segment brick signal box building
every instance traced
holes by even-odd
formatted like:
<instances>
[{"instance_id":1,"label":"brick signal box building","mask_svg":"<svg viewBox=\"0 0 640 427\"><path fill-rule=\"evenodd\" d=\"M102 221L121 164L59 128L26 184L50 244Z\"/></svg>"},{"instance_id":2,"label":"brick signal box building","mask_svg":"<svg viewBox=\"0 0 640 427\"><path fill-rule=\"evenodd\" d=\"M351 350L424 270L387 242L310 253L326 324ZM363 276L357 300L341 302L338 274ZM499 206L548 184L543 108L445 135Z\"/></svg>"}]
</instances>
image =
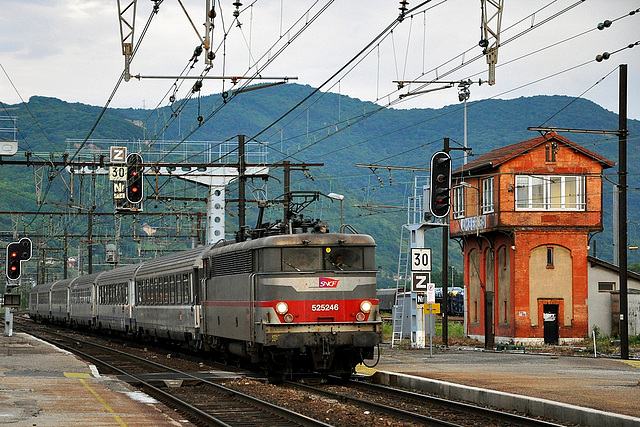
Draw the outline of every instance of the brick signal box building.
<instances>
[{"instance_id":1,"label":"brick signal box building","mask_svg":"<svg viewBox=\"0 0 640 427\"><path fill-rule=\"evenodd\" d=\"M523 342L532 341L551 343L587 337L589 328L587 301L588 292L587 261L590 234L603 231L602 212L603 169L612 167L614 163L555 133L549 134L494 150L453 171L452 207L449 220L451 237L460 239L463 247L465 295L467 306L466 319L469 335L485 341L485 346L492 347L495 340Z\"/></svg>"}]
</instances>

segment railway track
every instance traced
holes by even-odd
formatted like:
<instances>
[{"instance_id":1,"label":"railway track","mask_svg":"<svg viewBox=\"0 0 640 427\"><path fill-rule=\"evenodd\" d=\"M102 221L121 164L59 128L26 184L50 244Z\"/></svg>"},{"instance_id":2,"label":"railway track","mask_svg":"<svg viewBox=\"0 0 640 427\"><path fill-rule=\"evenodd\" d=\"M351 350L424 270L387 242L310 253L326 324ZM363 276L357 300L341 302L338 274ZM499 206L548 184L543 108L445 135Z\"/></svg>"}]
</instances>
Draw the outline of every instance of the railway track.
<instances>
[{"instance_id":1,"label":"railway track","mask_svg":"<svg viewBox=\"0 0 640 427\"><path fill-rule=\"evenodd\" d=\"M118 345L113 340L92 336L86 339L105 341L107 345L89 342L79 333L65 329L54 331L49 327L30 323L25 332L38 336L77 354L99 366L101 373L111 373L140 388L168 406L177 409L195 423L205 425L327 425L356 427L361 426L408 426L423 425L446 426L557 426L558 424L441 398L373 384L360 380L311 386L290 382L281 385L265 384L265 379L245 371L234 370L233 374L209 379L197 372L215 364L194 356L175 355L169 360L165 351L139 347L132 343L123 344L122 351L110 347ZM161 360L164 356L166 365L149 359ZM132 351L142 356L133 356Z\"/></svg>"},{"instance_id":2,"label":"railway track","mask_svg":"<svg viewBox=\"0 0 640 427\"><path fill-rule=\"evenodd\" d=\"M266 425L291 426L328 426L328 424L313 419L209 380L177 369L100 344L80 339L67 333L60 333L50 330L29 328L23 331L75 354L95 364L105 372L113 373L133 384L168 406L178 410L196 424L211 426L237 426L241 425L252 426ZM153 377L164 376L171 379L165 382L190 380L197 385L192 387L159 387L152 384L147 378L150 373Z\"/></svg>"},{"instance_id":3,"label":"railway track","mask_svg":"<svg viewBox=\"0 0 640 427\"><path fill-rule=\"evenodd\" d=\"M288 383L289 387L304 389L312 393L320 394L342 402L347 402L400 419L420 425L447 426L513 426L544 427L559 426L560 424L516 414L442 398L369 383L361 380L353 380L337 385L317 385L313 386L294 383Z\"/></svg>"}]
</instances>

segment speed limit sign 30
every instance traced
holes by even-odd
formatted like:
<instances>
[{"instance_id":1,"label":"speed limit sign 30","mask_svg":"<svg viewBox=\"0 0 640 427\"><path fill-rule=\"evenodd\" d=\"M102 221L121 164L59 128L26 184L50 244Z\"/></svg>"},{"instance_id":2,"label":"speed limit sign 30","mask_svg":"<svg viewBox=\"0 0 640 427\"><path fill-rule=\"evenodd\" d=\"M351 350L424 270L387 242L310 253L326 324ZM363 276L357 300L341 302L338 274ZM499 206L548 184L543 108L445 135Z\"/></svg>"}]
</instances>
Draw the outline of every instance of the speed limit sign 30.
<instances>
[{"instance_id":1,"label":"speed limit sign 30","mask_svg":"<svg viewBox=\"0 0 640 427\"><path fill-rule=\"evenodd\" d=\"M411 248L411 271L431 271L431 248Z\"/></svg>"}]
</instances>

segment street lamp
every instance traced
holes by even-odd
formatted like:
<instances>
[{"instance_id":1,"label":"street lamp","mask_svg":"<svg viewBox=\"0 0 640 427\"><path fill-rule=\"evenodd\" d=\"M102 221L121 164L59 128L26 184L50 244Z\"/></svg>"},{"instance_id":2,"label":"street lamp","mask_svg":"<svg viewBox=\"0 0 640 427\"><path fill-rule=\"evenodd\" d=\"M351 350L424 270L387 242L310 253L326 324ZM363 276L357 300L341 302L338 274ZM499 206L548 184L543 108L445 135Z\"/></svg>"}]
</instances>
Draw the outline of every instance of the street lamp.
<instances>
[{"instance_id":1,"label":"street lamp","mask_svg":"<svg viewBox=\"0 0 640 427\"><path fill-rule=\"evenodd\" d=\"M335 193L329 193L327 196L332 199L341 201L340 202L340 219L341 229L343 225L343 205L344 195Z\"/></svg>"}]
</instances>

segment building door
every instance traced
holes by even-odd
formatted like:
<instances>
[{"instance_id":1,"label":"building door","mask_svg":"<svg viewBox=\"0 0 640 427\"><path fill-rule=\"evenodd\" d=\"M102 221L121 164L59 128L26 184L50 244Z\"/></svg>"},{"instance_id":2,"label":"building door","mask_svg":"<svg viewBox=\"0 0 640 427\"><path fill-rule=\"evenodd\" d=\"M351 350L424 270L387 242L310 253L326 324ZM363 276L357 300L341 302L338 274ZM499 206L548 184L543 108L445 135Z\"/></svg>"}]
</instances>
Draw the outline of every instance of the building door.
<instances>
[{"instance_id":1,"label":"building door","mask_svg":"<svg viewBox=\"0 0 640 427\"><path fill-rule=\"evenodd\" d=\"M558 344L558 304L543 304L543 317L544 339L544 344Z\"/></svg>"}]
</instances>

